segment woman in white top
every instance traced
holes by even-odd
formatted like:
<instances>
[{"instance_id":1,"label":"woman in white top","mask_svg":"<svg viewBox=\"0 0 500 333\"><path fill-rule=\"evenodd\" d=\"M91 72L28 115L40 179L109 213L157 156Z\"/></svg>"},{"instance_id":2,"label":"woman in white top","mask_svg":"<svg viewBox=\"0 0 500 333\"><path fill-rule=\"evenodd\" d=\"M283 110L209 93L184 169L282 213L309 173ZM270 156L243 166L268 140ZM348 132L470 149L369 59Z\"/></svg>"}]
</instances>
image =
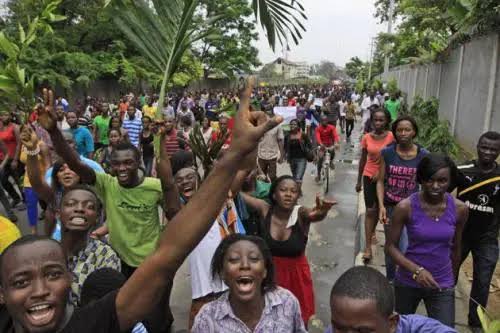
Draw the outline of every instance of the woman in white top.
<instances>
[{"instance_id":1,"label":"woman in white top","mask_svg":"<svg viewBox=\"0 0 500 333\"><path fill-rule=\"evenodd\" d=\"M213 277L211 273L211 264L215 251L225 236L234 233L238 233L242 230L229 223L230 217L238 219L235 206L232 199L228 199L221 212L206 235L191 253L189 256L189 260L192 294L192 302L189 319L189 328L191 329L194 319L202 306L218 298L228 287L217 277ZM197 190L200 183L198 175L193 168L182 168L175 175L175 181L183 202L187 203Z\"/></svg>"},{"instance_id":2,"label":"woman in white top","mask_svg":"<svg viewBox=\"0 0 500 333\"><path fill-rule=\"evenodd\" d=\"M212 135L213 130L211 126L210 121L207 117L205 117L202 122L202 130L204 139L206 144L207 144L210 142Z\"/></svg>"}]
</instances>

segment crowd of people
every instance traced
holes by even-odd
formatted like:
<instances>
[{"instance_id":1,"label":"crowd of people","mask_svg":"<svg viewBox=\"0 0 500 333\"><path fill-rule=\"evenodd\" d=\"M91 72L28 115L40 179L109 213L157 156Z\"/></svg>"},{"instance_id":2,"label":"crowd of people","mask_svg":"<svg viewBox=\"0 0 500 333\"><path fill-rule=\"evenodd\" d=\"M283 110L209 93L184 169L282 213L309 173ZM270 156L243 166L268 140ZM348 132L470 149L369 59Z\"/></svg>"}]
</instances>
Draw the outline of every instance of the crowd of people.
<instances>
[{"instance_id":1,"label":"crowd of people","mask_svg":"<svg viewBox=\"0 0 500 333\"><path fill-rule=\"evenodd\" d=\"M476 160L459 167L447 156L430 152L417 143L418 125L412 117L401 113L401 99L399 95L367 91L363 96L343 85L272 87L255 87L250 83L240 92L230 90L186 92L168 95L162 104L156 96L126 94L118 101L89 98L74 105L44 89L41 100L25 118L16 112L0 112L0 169L2 173L0 199L7 216L0 219L0 328L2 332L168 332L174 320L170 307L170 296L176 271L188 258L192 299L188 327L193 332L306 332L310 318L316 313L313 281L306 253L310 224L323 221L336 202L330 195L318 196L312 208L301 205L302 182L308 163L315 163L316 176L320 175L326 150L333 156L340 145L349 145L359 138L362 150L356 190L364 193L366 210L364 262L370 263L376 223L383 223L386 234L386 276L368 267L353 267L332 283L330 332L454 332L455 317L454 290L462 261L472 252L474 271L468 325L479 330L477 304L487 305L489 284L498 259L498 238L500 203L500 167L495 163L500 153L500 133L486 132L478 140ZM32 234L21 237L15 225L21 210L25 210ZM286 121L276 111L282 106L295 108L294 118ZM279 175L277 164L288 162L291 174ZM418 304L424 300L428 317L415 315ZM363 137L352 137L357 121ZM199 156L200 145L206 148L207 156Z\"/></svg>"}]
</instances>

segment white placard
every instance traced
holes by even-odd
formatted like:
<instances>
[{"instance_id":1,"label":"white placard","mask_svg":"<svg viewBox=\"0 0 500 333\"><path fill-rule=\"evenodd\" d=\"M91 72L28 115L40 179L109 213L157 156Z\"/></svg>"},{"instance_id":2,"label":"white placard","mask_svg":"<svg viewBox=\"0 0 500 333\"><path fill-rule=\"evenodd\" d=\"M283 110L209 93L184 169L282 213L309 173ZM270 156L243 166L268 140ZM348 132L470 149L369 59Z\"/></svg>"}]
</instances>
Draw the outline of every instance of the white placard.
<instances>
[{"instance_id":1,"label":"white placard","mask_svg":"<svg viewBox=\"0 0 500 333\"><path fill-rule=\"evenodd\" d=\"M317 106L322 107L323 105L323 99L321 98L315 98L314 101L314 106Z\"/></svg>"},{"instance_id":2,"label":"white placard","mask_svg":"<svg viewBox=\"0 0 500 333\"><path fill-rule=\"evenodd\" d=\"M282 124L289 124L291 120L296 119L297 107L274 107L273 112L274 110L274 114L283 117L284 120Z\"/></svg>"}]
</instances>

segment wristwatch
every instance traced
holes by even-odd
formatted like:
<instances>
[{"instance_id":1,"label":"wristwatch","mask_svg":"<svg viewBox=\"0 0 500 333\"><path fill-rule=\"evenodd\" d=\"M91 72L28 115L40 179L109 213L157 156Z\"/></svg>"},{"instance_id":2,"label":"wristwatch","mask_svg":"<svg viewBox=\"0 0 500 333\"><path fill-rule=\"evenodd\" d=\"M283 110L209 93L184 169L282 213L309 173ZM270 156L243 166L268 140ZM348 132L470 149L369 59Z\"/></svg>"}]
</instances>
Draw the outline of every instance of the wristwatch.
<instances>
[{"instance_id":1,"label":"wristwatch","mask_svg":"<svg viewBox=\"0 0 500 333\"><path fill-rule=\"evenodd\" d=\"M413 277L414 280L416 280L421 272L424 270L424 267L420 266L414 273L412 277Z\"/></svg>"}]
</instances>

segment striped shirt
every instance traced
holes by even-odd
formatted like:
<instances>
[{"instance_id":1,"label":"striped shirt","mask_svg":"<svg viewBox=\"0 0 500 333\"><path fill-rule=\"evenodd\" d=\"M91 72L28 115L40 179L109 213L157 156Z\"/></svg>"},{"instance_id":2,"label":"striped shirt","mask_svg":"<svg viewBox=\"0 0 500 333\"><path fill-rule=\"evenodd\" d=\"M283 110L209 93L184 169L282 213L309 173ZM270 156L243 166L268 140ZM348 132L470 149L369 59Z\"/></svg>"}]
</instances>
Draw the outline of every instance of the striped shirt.
<instances>
[{"instance_id":1,"label":"striped shirt","mask_svg":"<svg viewBox=\"0 0 500 333\"><path fill-rule=\"evenodd\" d=\"M178 133L176 129L173 129L170 134L167 134L164 139L163 144L166 150L168 156L172 156L177 152L181 150L181 148L179 142Z\"/></svg>"},{"instance_id":2,"label":"striped shirt","mask_svg":"<svg viewBox=\"0 0 500 333\"><path fill-rule=\"evenodd\" d=\"M142 120L141 120L137 118L132 119L134 120L124 119L122 127L128 131L128 135L131 143L138 148L139 144L140 135L142 131Z\"/></svg>"},{"instance_id":3,"label":"striped shirt","mask_svg":"<svg viewBox=\"0 0 500 333\"><path fill-rule=\"evenodd\" d=\"M147 329L146 329L142 323L137 323L139 324L136 324L132 330L132 333L148 333Z\"/></svg>"}]
</instances>

